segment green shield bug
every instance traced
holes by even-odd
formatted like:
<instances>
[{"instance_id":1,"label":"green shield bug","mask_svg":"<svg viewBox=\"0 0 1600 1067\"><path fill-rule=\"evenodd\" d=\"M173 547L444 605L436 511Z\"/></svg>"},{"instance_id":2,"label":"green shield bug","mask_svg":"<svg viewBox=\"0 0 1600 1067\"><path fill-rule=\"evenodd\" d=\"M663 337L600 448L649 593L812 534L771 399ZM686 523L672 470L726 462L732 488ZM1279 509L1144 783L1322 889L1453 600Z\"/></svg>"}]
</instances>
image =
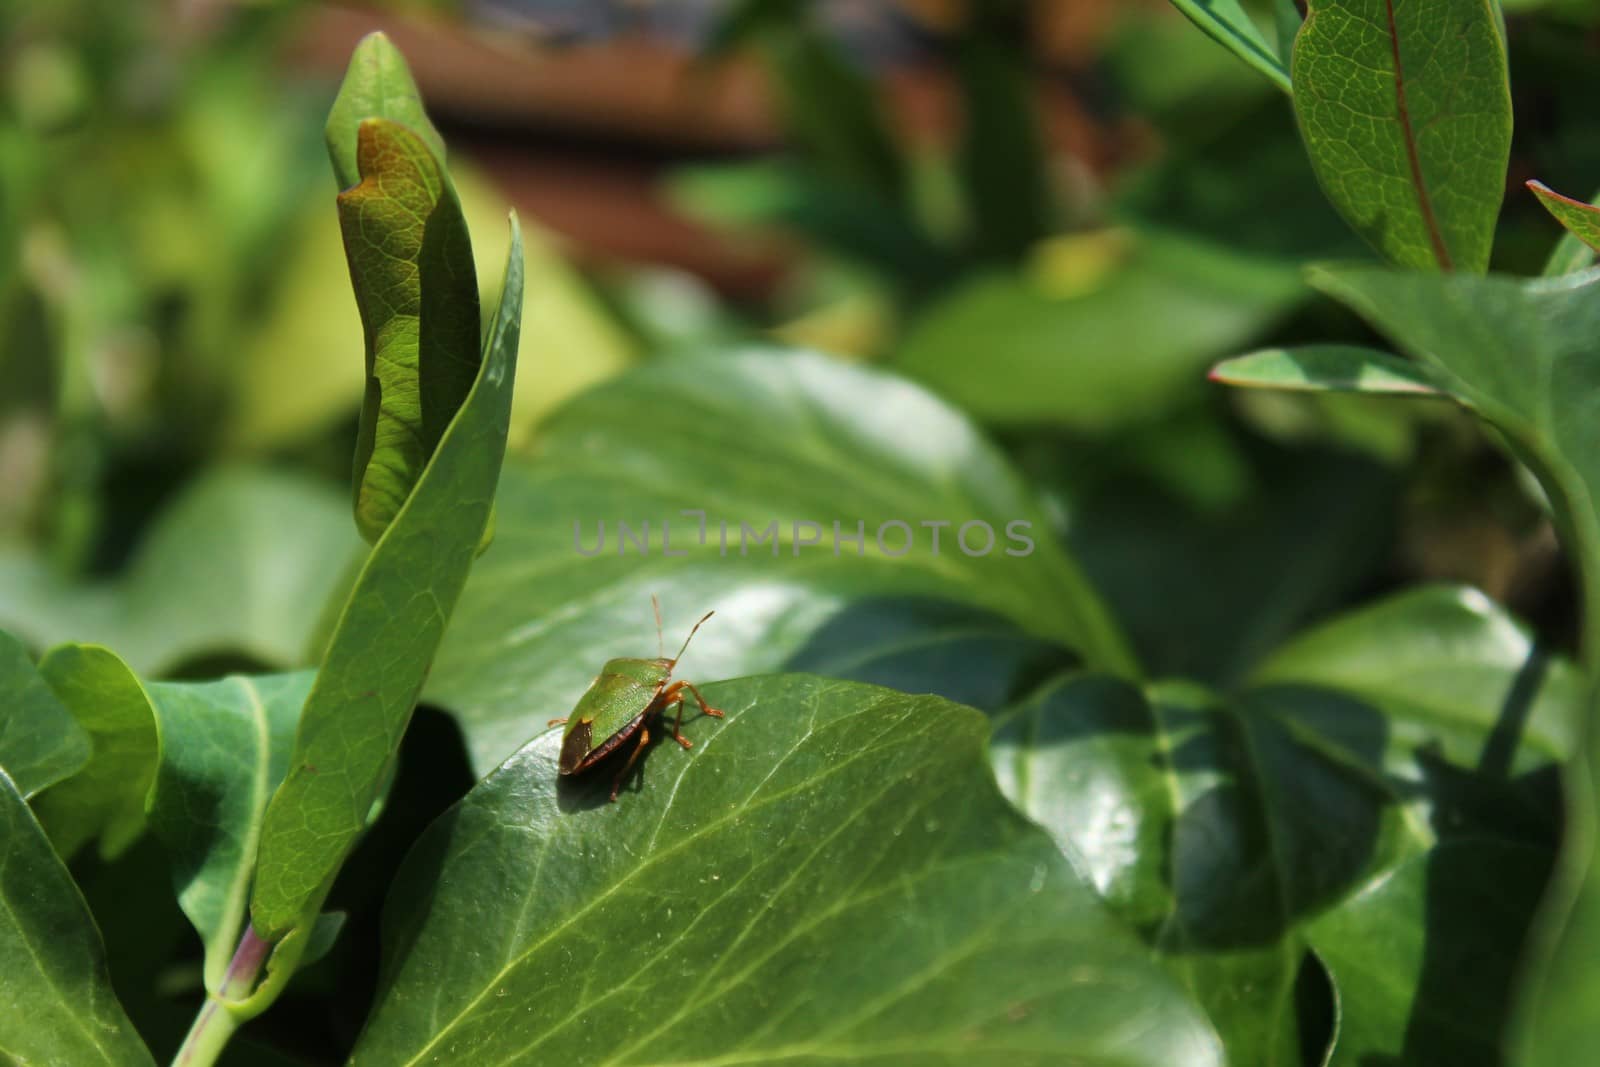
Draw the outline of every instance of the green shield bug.
<instances>
[{"instance_id":1,"label":"green shield bug","mask_svg":"<svg viewBox=\"0 0 1600 1067\"><path fill-rule=\"evenodd\" d=\"M677 714L671 736L687 750L693 743L681 734L685 690L692 694L704 714L721 718L724 712L710 706L692 683L671 680L672 672L698 628L715 613L709 612L693 625L677 655L669 659L661 654L661 621L658 601L652 596L658 634L658 657L651 659L622 657L608 660L568 717L550 720L550 726L566 723L558 764L559 775L568 776L585 772L632 739L633 748L613 783L609 799L615 802L622 784L649 741L651 720L662 719L667 708L676 702Z\"/></svg>"}]
</instances>

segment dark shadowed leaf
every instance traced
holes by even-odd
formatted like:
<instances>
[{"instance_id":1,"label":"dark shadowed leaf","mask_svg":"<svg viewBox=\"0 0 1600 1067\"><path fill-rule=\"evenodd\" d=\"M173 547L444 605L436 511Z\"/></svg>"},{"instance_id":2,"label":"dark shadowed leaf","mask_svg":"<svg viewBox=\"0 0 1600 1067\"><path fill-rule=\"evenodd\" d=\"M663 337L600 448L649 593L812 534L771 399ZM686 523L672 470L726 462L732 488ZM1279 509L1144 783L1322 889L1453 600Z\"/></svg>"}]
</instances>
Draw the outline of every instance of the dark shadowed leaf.
<instances>
[{"instance_id":1,"label":"dark shadowed leaf","mask_svg":"<svg viewBox=\"0 0 1600 1067\"><path fill-rule=\"evenodd\" d=\"M457 1062L600 1064L646 1063L956 1065L1210 1065L1221 1061L1209 1030L1131 938L1115 928L1060 854L998 796L983 759L984 718L941 700L808 676L747 679L707 688L728 718L695 722L692 753L665 744L647 758L639 785L607 805L607 781L557 781L554 731L526 746L424 835L400 874L388 911L388 975L352 1065Z\"/></svg>"},{"instance_id":2,"label":"dark shadowed leaf","mask_svg":"<svg viewBox=\"0 0 1600 1067\"><path fill-rule=\"evenodd\" d=\"M1511 1046L1524 1067L1561 1067L1589 1056L1600 1034L1594 1007L1600 1000L1600 976L1594 964L1600 949L1600 821L1600 731L1594 705L1590 706L1580 752L1566 766L1564 778L1567 805L1566 836L1549 892L1542 903L1531 949L1522 962L1520 995Z\"/></svg>"},{"instance_id":3,"label":"dark shadowed leaf","mask_svg":"<svg viewBox=\"0 0 1600 1067\"><path fill-rule=\"evenodd\" d=\"M1510 840L1467 840L1447 842L1426 854L1411 857L1308 926L1305 936L1329 971L1339 996L1340 1022L1329 1067L1369 1067L1373 1064L1402 1063L1410 1067L1451 1067L1503 1063L1504 1029L1511 992L1530 918L1538 904L1552 856L1548 847L1531 848Z\"/></svg>"},{"instance_id":4,"label":"dark shadowed leaf","mask_svg":"<svg viewBox=\"0 0 1600 1067\"><path fill-rule=\"evenodd\" d=\"M1338 916L1410 862L1431 864L1448 842L1483 838L1511 855L1503 861L1429 880L1429 902L1455 922L1506 886L1535 899L1553 853L1554 769L1570 749L1570 715L1582 701L1583 681L1570 664L1542 657L1525 630L1476 592L1438 587L1400 596L1313 630L1274 657L1236 697L1221 697L1184 684L1139 688L1093 674L1062 677L998 720L992 755L1004 792L1047 829L1118 914L1144 935L1209 1012L1235 1063L1299 1064L1300 1049L1293 989L1308 944L1406 978L1387 1010L1425 1030L1410 1051L1440 1063L1456 1045L1427 1030L1437 1018L1472 1030L1491 1005L1502 1019L1509 1001L1505 971L1492 968L1455 975L1460 998L1442 995L1438 971L1420 969L1390 932L1358 938L1359 915L1340 928ZM1511 960L1521 949L1529 911L1517 922L1486 919L1471 949ZM1367 974L1357 974L1357 994L1370 995ZM1319 941L1311 923L1330 924ZM1330 966L1337 989L1342 967Z\"/></svg>"},{"instance_id":5,"label":"dark shadowed leaf","mask_svg":"<svg viewBox=\"0 0 1600 1067\"><path fill-rule=\"evenodd\" d=\"M1425 365L1431 380L1499 429L1515 454L1539 479L1556 510L1568 548L1586 558L1600 558L1600 515L1593 503L1600 492L1600 346L1600 272L1590 271L1558 278L1529 280L1500 276L1436 275L1355 268L1317 268L1312 283L1347 304L1387 334L1406 354ZM1579 570L1585 604L1600 610L1600 569L1584 567Z\"/></svg>"}]
</instances>

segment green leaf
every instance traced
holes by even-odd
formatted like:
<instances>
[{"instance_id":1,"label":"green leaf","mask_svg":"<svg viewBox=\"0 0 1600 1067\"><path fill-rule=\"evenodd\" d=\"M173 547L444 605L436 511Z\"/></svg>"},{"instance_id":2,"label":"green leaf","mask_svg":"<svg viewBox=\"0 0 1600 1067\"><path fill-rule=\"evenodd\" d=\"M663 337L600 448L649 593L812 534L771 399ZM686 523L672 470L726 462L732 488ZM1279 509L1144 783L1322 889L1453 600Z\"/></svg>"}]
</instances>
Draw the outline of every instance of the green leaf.
<instances>
[{"instance_id":1,"label":"green leaf","mask_svg":"<svg viewBox=\"0 0 1600 1067\"><path fill-rule=\"evenodd\" d=\"M1482 273L1487 267L1506 180L1512 129L1512 114L1505 52L1493 9L1485 0L1311 0L1307 19L1296 40L1292 65L1293 99L1309 155L1326 194L1359 234L1390 260L1402 266Z\"/></svg>"},{"instance_id":2,"label":"green leaf","mask_svg":"<svg viewBox=\"0 0 1600 1067\"><path fill-rule=\"evenodd\" d=\"M379 799L435 651L488 524L508 430L522 302L522 248L512 216L513 237L500 304L487 337L477 381L405 503L368 558L344 608L300 720L288 774L270 801L260 836L258 873L251 900L254 927L263 938L276 939L311 919Z\"/></svg>"},{"instance_id":3,"label":"green leaf","mask_svg":"<svg viewBox=\"0 0 1600 1067\"><path fill-rule=\"evenodd\" d=\"M136 670L152 675L170 672L183 664L214 656L243 656L273 667L303 664L310 636L324 605L346 575L362 542L351 530L347 507L339 492L298 477L259 468L224 466L197 479L155 522L124 571L112 580L81 584L66 582L42 558L0 552L0 625L37 649L71 641L107 645Z\"/></svg>"},{"instance_id":4,"label":"green leaf","mask_svg":"<svg viewBox=\"0 0 1600 1067\"><path fill-rule=\"evenodd\" d=\"M1401 595L1312 630L1271 660L1248 686L1229 699L1173 683L1145 690L1095 674L1062 676L998 719L992 754L1003 791L1049 832L1120 917L1140 931L1209 1012L1234 1062L1298 1064L1300 1044L1293 990L1307 945L1361 957L1370 968L1420 981L1397 943L1330 933L1318 941L1313 926L1356 906L1413 857L1439 856L1440 843L1480 838L1520 849L1513 860L1429 883L1437 907L1459 910L1519 878L1536 893L1552 854L1550 772L1570 750L1570 718L1585 689L1571 665L1542 656L1525 630L1474 591L1439 587ZM1432 986L1392 989L1402 1018L1414 1009L1448 1025L1457 1010L1478 1013L1487 999L1506 1009L1505 974L1470 971L1459 978L1474 996L1437 1004ZM1477 947L1513 958L1523 944L1524 923L1485 923ZM1429 1038L1412 1053L1434 1055L1451 1045Z\"/></svg>"},{"instance_id":5,"label":"green leaf","mask_svg":"<svg viewBox=\"0 0 1600 1067\"><path fill-rule=\"evenodd\" d=\"M0 718L0 769L10 776L24 800L77 772L89 761L91 750L90 739L40 676L25 649L10 635L0 630L0 706L6 710Z\"/></svg>"},{"instance_id":6,"label":"green leaf","mask_svg":"<svg viewBox=\"0 0 1600 1067\"><path fill-rule=\"evenodd\" d=\"M115 654L99 646L65 645L52 650L39 664L39 672L91 739L92 756L88 764L74 776L38 795L33 804L58 851L69 858L91 840L99 840L101 855L110 859L124 850L145 830L146 799L156 769L159 741L142 683Z\"/></svg>"},{"instance_id":7,"label":"green leaf","mask_svg":"<svg viewBox=\"0 0 1600 1067\"><path fill-rule=\"evenodd\" d=\"M1206 33L1252 67L1269 78L1276 86L1286 92L1291 90L1289 71L1254 22L1236 0L1172 0L1173 4Z\"/></svg>"},{"instance_id":8,"label":"green leaf","mask_svg":"<svg viewBox=\"0 0 1600 1067\"><path fill-rule=\"evenodd\" d=\"M383 118L406 127L418 137L441 165L447 157L444 142L425 113L418 89L404 60L385 34L375 31L362 38L354 50L338 94L331 109L325 129L325 140L340 189L354 187L362 178L358 157L358 130L364 119Z\"/></svg>"},{"instance_id":9,"label":"green leaf","mask_svg":"<svg viewBox=\"0 0 1600 1067\"><path fill-rule=\"evenodd\" d=\"M1386 395L1439 396L1441 391L1430 381L1425 367L1379 351L1344 345L1318 345L1292 349L1270 349L1224 361L1211 370L1211 379L1230 385L1284 390L1352 392Z\"/></svg>"},{"instance_id":10,"label":"green leaf","mask_svg":"<svg viewBox=\"0 0 1600 1067\"><path fill-rule=\"evenodd\" d=\"M357 161L362 181L338 195L340 221L366 342L366 387L355 457L355 509L358 528L369 541L376 541L403 505L473 384L479 365L479 313L477 284L469 239L459 203L440 162L421 137L398 123L371 117L359 125Z\"/></svg>"},{"instance_id":11,"label":"green leaf","mask_svg":"<svg viewBox=\"0 0 1600 1067\"><path fill-rule=\"evenodd\" d=\"M959 413L895 376L806 353L755 351L726 356L686 357L642 367L579 398L548 422L537 456L508 463L496 505L503 520L498 549L475 569L430 679L427 697L462 722L475 767L483 774L573 703L610 656L648 654L657 644L649 597L659 595L671 633L712 607L719 611L688 653L689 671L729 676L804 663L810 670L837 648L850 658L917 638L898 628L908 622L971 637L1032 635L1036 649L1072 650L1097 667L1118 673L1136 672L1127 647L1084 577L1051 538L1049 521L1016 473ZM996 536L991 547L977 525L967 531L968 555L956 539L966 523L986 523Z\"/></svg>"},{"instance_id":12,"label":"green leaf","mask_svg":"<svg viewBox=\"0 0 1600 1067\"><path fill-rule=\"evenodd\" d=\"M706 689L728 718L695 722L692 753L665 744L646 759L640 785L606 805L607 780L557 781L558 732L531 742L425 833L401 870L386 914L390 968L351 1064L450 1062L543 1063L793 1063L1209 1065L1222 1062L1212 1035L1131 938L1117 930L1048 839L1003 803L983 763L983 717L944 701L814 677L755 678ZM584 982L573 971L577 959L586 975L628 977Z\"/></svg>"},{"instance_id":13,"label":"green leaf","mask_svg":"<svg viewBox=\"0 0 1600 1067\"><path fill-rule=\"evenodd\" d=\"M1232 253L1219 246L1162 235L1130 237L1114 232L1057 243L1054 259L1028 279L999 275L979 277L914 321L896 357L896 366L984 421L1013 424L1059 421L1085 431L1150 418L1196 392L1204 365L1250 341L1307 295L1298 272Z\"/></svg>"},{"instance_id":14,"label":"green leaf","mask_svg":"<svg viewBox=\"0 0 1600 1067\"><path fill-rule=\"evenodd\" d=\"M310 671L293 674L253 677L236 676L208 683L153 683L146 687L161 743L160 763L150 795L150 825L169 853L178 901L206 944L206 987L213 992L221 990L224 973L242 932L263 813L273 790L285 774L299 715L315 676Z\"/></svg>"},{"instance_id":15,"label":"green leaf","mask_svg":"<svg viewBox=\"0 0 1600 1067\"><path fill-rule=\"evenodd\" d=\"M1539 900L1552 854L1511 841L1463 840L1443 844L1430 853L1411 857L1341 906L1310 924L1306 936L1327 968L1339 995L1339 1027L1330 1067L1361 1067L1376 1063L1403 1063L1411 1067L1440 1067L1501 1063L1507 1008L1528 921Z\"/></svg>"},{"instance_id":16,"label":"green leaf","mask_svg":"<svg viewBox=\"0 0 1600 1067\"><path fill-rule=\"evenodd\" d=\"M14 1064L153 1065L154 1061L113 994L101 939L81 894L12 780L0 769L0 1000L6 1007L0 1014L0 1057Z\"/></svg>"},{"instance_id":17,"label":"green leaf","mask_svg":"<svg viewBox=\"0 0 1600 1067\"><path fill-rule=\"evenodd\" d=\"M1222 688L1232 688L1261 660L1309 620L1338 609L1360 595L1392 552L1392 515L1402 501L1398 473L1347 451L1309 447L1281 448L1244 436L1204 410L1066 449L1051 435L1027 450L1034 482L1047 488L1069 520L1067 543L1130 636L1149 677L1183 677Z\"/></svg>"},{"instance_id":18,"label":"green leaf","mask_svg":"<svg viewBox=\"0 0 1600 1067\"><path fill-rule=\"evenodd\" d=\"M1558 276L1587 268L1593 264L1595 251L1600 249L1600 206L1584 203L1557 193L1538 181L1528 181L1527 185L1545 207L1567 231L1554 253L1545 272L1546 276Z\"/></svg>"},{"instance_id":19,"label":"green leaf","mask_svg":"<svg viewBox=\"0 0 1600 1067\"><path fill-rule=\"evenodd\" d=\"M1600 942L1600 832L1600 794L1595 787L1600 778L1600 729L1596 729L1596 707L1592 705L1584 730L1582 749L1565 769L1564 782L1567 803L1566 838L1548 894L1543 902L1531 947L1522 965L1520 995L1514 1020L1511 1046L1520 1067L1554 1067L1582 1061L1600 1038L1594 1007L1600 999L1600 982L1594 963Z\"/></svg>"},{"instance_id":20,"label":"green leaf","mask_svg":"<svg viewBox=\"0 0 1600 1067\"><path fill-rule=\"evenodd\" d=\"M1600 367L1594 340L1600 333L1600 271L1532 281L1507 278L1432 278L1348 270L1324 272L1318 283L1390 334L1402 347L1448 376L1450 387L1491 424L1539 480L1553 508L1564 543L1576 564L1586 619L1600 612L1600 517L1594 502L1600 489L1600 439L1593 401L1600 393ZM1571 718L1584 721L1578 755L1565 766L1567 839L1524 971L1526 978L1514 1034L1530 1065L1558 1064L1592 1037L1592 956L1600 924L1600 880L1594 868L1597 814L1600 810L1595 787L1600 762L1592 713ZM1592 672L1600 663L1600 631L1590 625L1585 631L1584 660Z\"/></svg>"},{"instance_id":21,"label":"green leaf","mask_svg":"<svg viewBox=\"0 0 1600 1067\"><path fill-rule=\"evenodd\" d=\"M1386 334L1408 355L1426 365L1436 383L1498 429L1517 457L1531 468L1554 506L1565 543L1578 563L1586 614L1600 609L1600 535L1600 516L1593 503L1600 492L1600 420L1595 419L1593 398L1600 395L1600 359L1596 358L1595 338L1600 335L1600 273L1592 271L1555 279L1524 280L1506 277L1442 276L1356 268L1322 268L1313 272L1312 283L1350 306ZM1584 662L1600 663L1600 646L1590 642Z\"/></svg>"}]
</instances>

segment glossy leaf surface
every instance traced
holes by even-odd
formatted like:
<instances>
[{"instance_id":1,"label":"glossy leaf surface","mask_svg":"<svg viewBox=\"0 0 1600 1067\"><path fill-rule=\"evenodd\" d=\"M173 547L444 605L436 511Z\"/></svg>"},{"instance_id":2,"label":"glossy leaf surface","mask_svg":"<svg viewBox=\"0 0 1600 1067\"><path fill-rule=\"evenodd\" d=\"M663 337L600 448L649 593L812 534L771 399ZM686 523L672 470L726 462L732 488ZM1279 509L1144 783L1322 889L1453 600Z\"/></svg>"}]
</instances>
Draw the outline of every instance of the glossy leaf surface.
<instances>
[{"instance_id":1,"label":"glossy leaf surface","mask_svg":"<svg viewBox=\"0 0 1600 1067\"><path fill-rule=\"evenodd\" d=\"M1410 1048L1423 1062L1448 1062L1450 1020L1477 1031L1488 1004L1503 1019L1509 1003L1505 972L1489 969L1454 977L1463 997L1439 996L1440 972L1417 967L1415 933L1358 935L1375 917L1338 918L1415 858L1425 869L1447 841L1487 840L1513 850L1511 860L1426 881L1431 907L1458 917L1504 885L1536 898L1553 852L1554 769L1571 748L1569 719L1585 688L1571 665L1544 659L1523 629L1476 592L1440 587L1403 595L1313 629L1271 660L1241 693L1228 699L1184 684L1140 689L1095 675L1065 675L999 719L992 755L1006 795L1047 828L1121 918L1140 931L1209 1012L1234 1061L1265 1064L1301 1062L1294 987L1309 945L1333 963L1357 959L1351 995L1374 996L1370 972L1406 976L1382 1011L1425 1028L1442 1027ZM1520 953L1531 911L1506 907L1462 945L1507 960ZM1336 992L1344 968L1334 965Z\"/></svg>"},{"instance_id":2,"label":"glossy leaf surface","mask_svg":"<svg viewBox=\"0 0 1600 1067\"><path fill-rule=\"evenodd\" d=\"M729 716L692 725L693 752L665 744L647 758L639 785L606 804L607 779L570 782L555 775L559 732L548 732L511 758L425 835L403 868L387 912L391 954L387 980L351 1063L497 1062L506 1064L761 1063L1204 1065L1221 1063L1213 1037L1131 937L1116 929L1049 840L1002 801L983 762L983 716L937 699L809 677L787 676L717 684L706 692Z\"/></svg>"},{"instance_id":3,"label":"glossy leaf surface","mask_svg":"<svg viewBox=\"0 0 1600 1067\"><path fill-rule=\"evenodd\" d=\"M503 521L497 548L476 567L429 683L428 698L461 721L476 768L485 773L555 716L565 715L608 657L653 654L656 642L649 597L659 596L669 633L680 633L707 609L719 612L698 635L678 674L691 680L791 667L813 669L933 638L932 629L976 642L1079 657L1116 673L1134 669L1125 645L1080 572L1049 537L1047 517L1013 470L964 418L906 380L810 354L755 351L728 357L683 358L648 366L583 396L551 421L537 456L508 463L496 503Z\"/></svg>"}]
</instances>

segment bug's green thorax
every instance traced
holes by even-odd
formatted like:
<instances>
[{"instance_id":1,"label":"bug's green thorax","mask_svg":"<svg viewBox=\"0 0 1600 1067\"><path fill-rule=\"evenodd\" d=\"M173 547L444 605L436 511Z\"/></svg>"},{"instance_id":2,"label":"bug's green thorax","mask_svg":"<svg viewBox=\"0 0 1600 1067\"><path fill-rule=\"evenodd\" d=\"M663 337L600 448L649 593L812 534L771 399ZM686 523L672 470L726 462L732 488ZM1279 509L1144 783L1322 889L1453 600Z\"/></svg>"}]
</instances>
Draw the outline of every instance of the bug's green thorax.
<instances>
[{"instance_id":1,"label":"bug's green thorax","mask_svg":"<svg viewBox=\"0 0 1600 1067\"><path fill-rule=\"evenodd\" d=\"M642 716L670 678L674 663L671 659L616 658L608 661L580 699L566 723L559 763L560 773L571 774L587 763L596 762L633 732L627 728Z\"/></svg>"}]
</instances>

